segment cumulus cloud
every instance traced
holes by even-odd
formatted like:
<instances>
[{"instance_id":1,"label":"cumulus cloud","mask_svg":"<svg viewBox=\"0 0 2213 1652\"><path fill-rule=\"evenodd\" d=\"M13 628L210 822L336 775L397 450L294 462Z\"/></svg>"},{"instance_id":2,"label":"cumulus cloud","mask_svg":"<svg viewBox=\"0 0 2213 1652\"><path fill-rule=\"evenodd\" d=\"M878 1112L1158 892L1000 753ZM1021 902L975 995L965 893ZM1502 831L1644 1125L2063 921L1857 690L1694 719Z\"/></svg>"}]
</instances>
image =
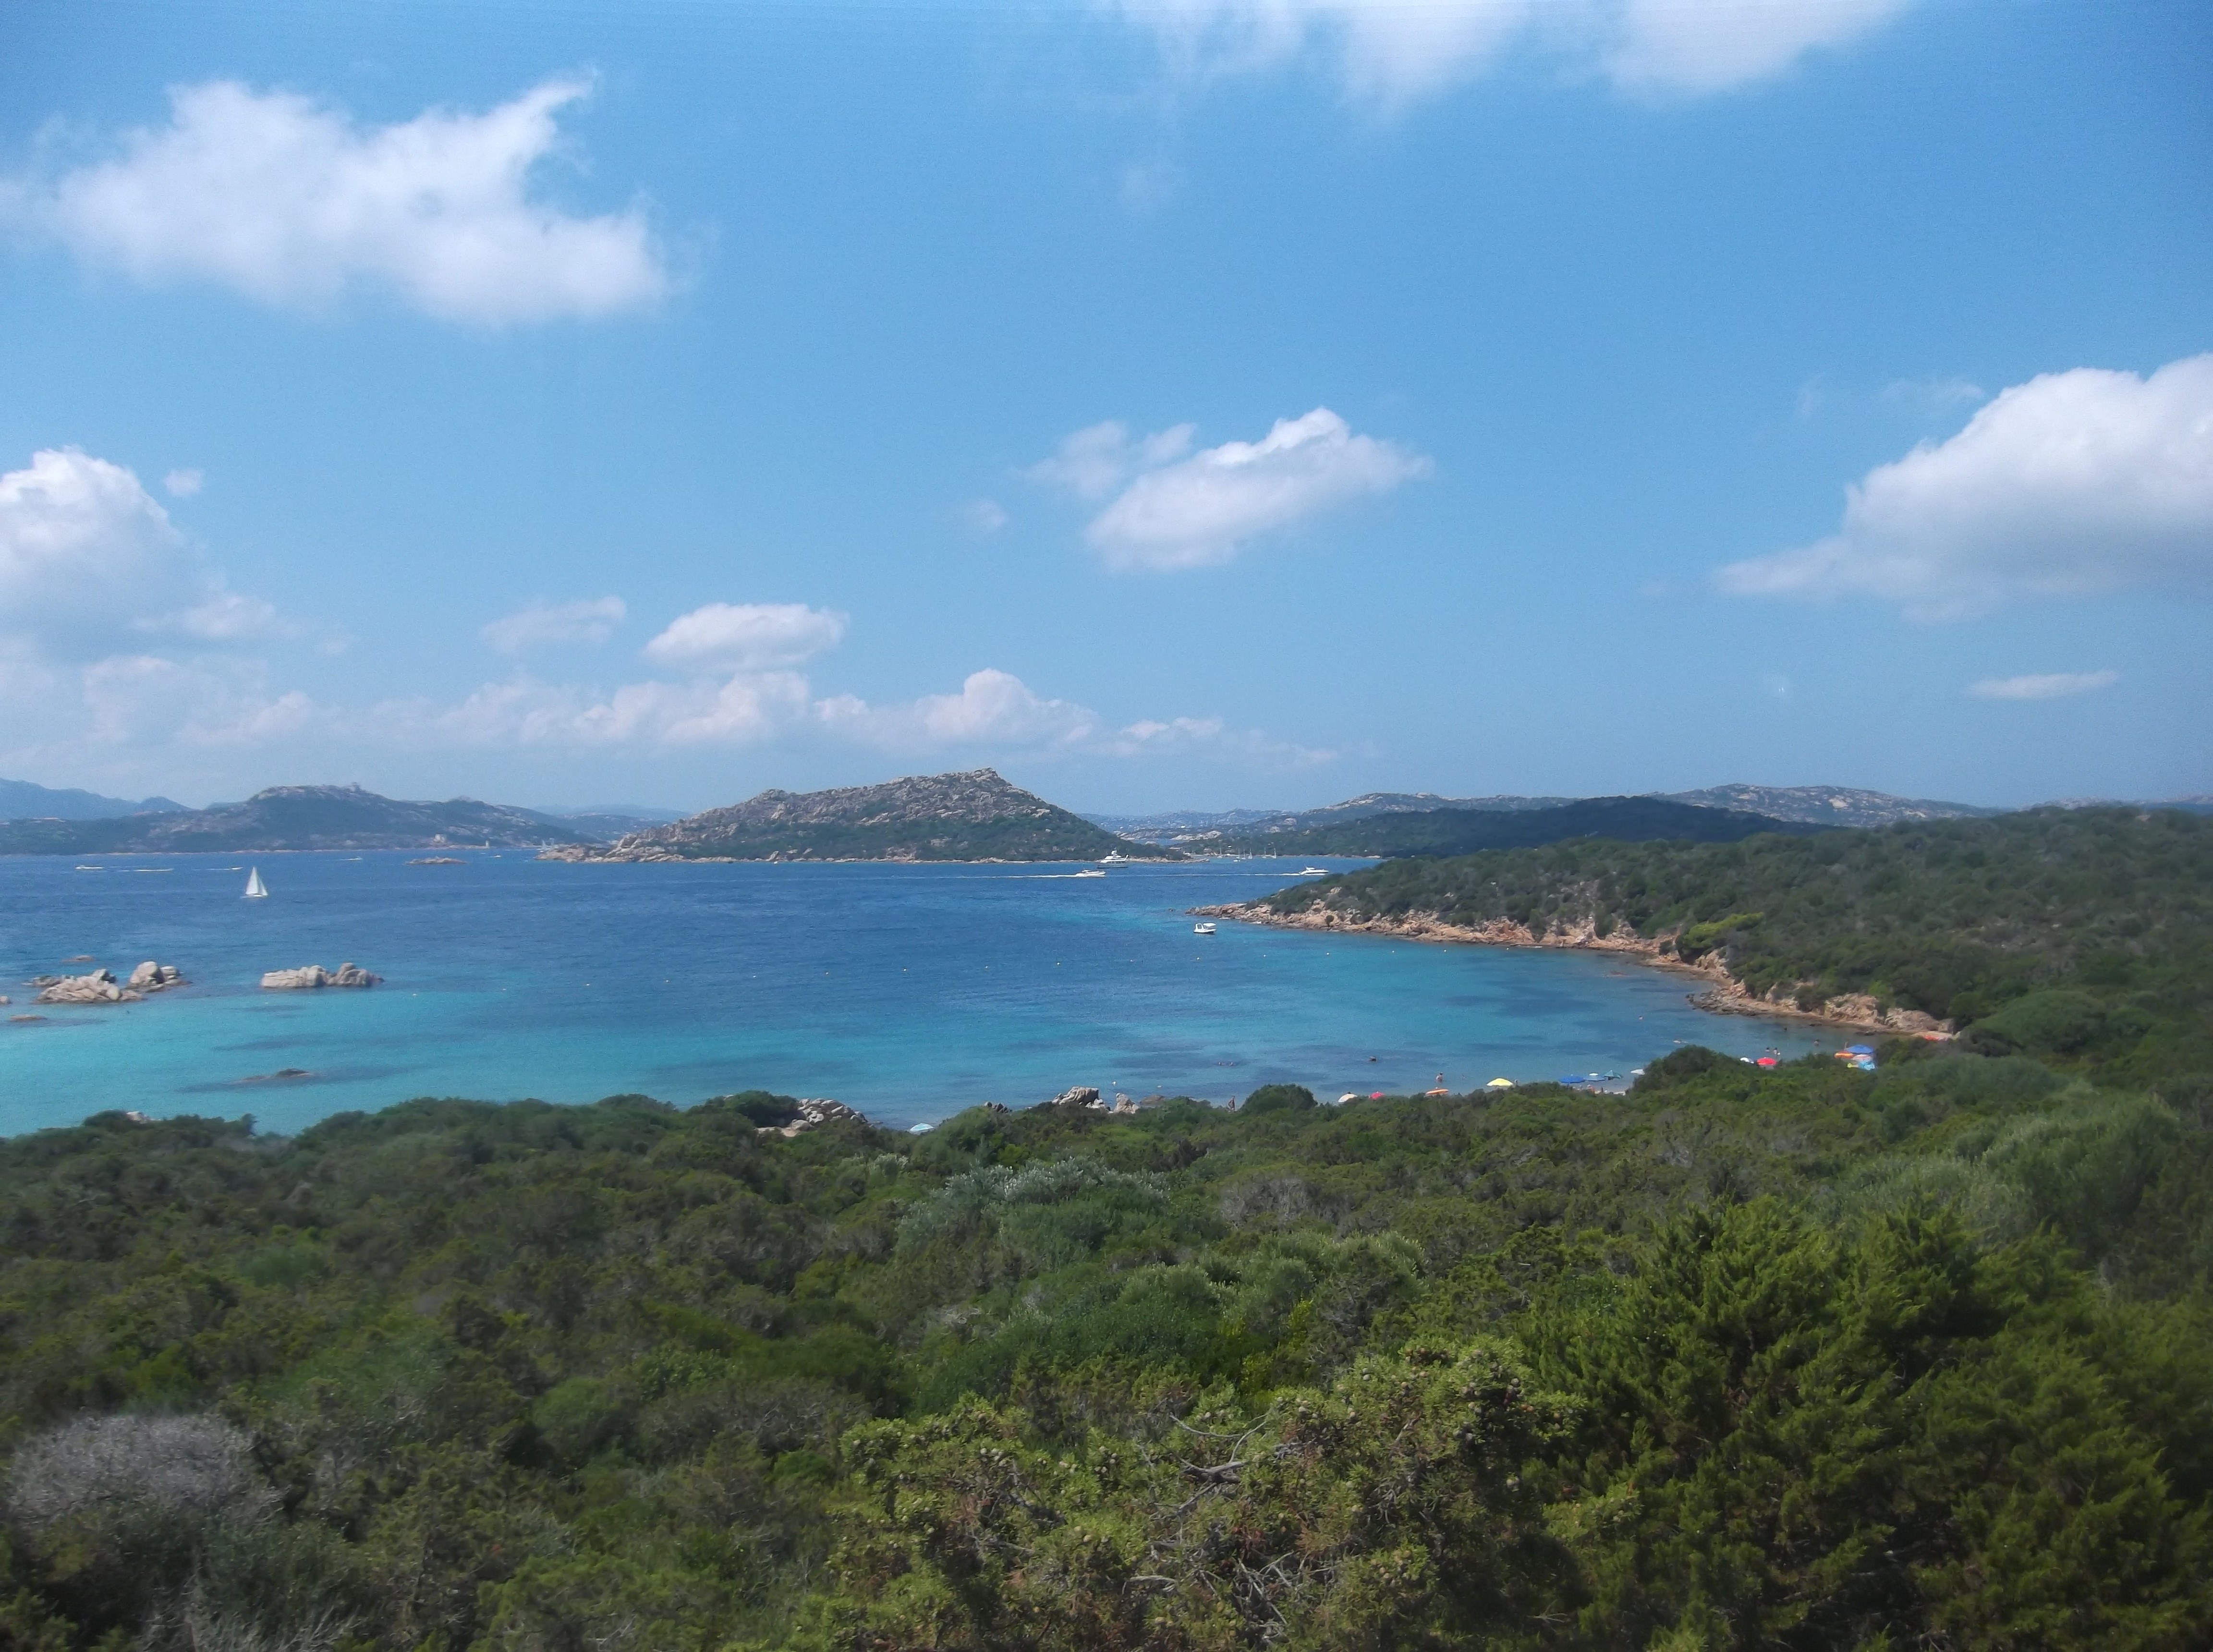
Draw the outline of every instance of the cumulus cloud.
<instances>
[{"instance_id":1,"label":"cumulus cloud","mask_svg":"<svg viewBox=\"0 0 2213 1652\"><path fill-rule=\"evenodd\" d=\"M71 448L39 451L27 467L0 475L0 647L17 655L70 661L141 646L146 635L172 634L208 643L236 643L277 634L283 629L271 605L226 590L131 470Z\"/></svg>"},{"instance_id":2,"label":"cumulus cloud","mask_svg":"<svg viewBox=\"0 0 2213 1652\"><path fill-rule=\"evenodd\" d=\"M1397 109L1476 76L1511 48L1527 44L1632 93L1693 95L1725 90L1780 74L1811 50L1844 44L1903 12L1910 0L1107 0L1113 9L1153 34L1177 77L1202 82L1320 57L1333 64L1350 97L1387 109Z\"/></svg>"},{"instance_id":3,"label":"cumulus cloud","mask_svg":"<svg viewBox=\"0 0 2213 1652\"><path fill-rule=\"evenodd\" d=\"M1733 594L1820 599L1862 594L1898 603L1910 618L1935 621L1976 615L2016 599L2083 597L2137 587L2203 593L2213 588L2213 354L2174 362L2149 376L2086 368L2041 376L2000 393L1948 442L1923 444L1850 486L1839 532L1814 545L1734 563L1717 573L1720 588Z\"/></svg>"},{"instance_id":4,"label":"cumulus cloud","mask_svg":"<svg viewBox=\"0 0 2213 1652\"><path fill-rule=\"evenodd\" d=\"M1086 537L1112 568L1174 570L1227 562L1252 538L1289 527L1363 496L1385 493L1431 470L1429 460L1375 438L1353 434L1342 418L1323 407L1298 418L1281 420L1258 442L1231 442L1183 457L1192 434L1188 425L1134 442L1119 424L1094 426L1067 439L1057 457L1031 469L1033 479L1058 482L1086 498L1121 490L1088 526Z\"/></svg>"},{"instance_id":5,"label":"cumulus cloud","mask_svg":"<svg viewBox=\"0 0 2213 1652\"><path fill-rule=\"evenodd\" d=\"M2121 679L2119 672L2109 669L2093 672L2021 675L2009 678L1980 680L1966 691L1972 698L1998 700L2038 700L2067 697L2094 692L2112 686Z\"/></svg>"},{"instance_id":6,"label":"cumulus cloud","mask_svg":"<svg viewBox=\"0 0 2213 1652\"><path fill-rule=\"evenodd\" d=\"M480 635L491 647L502 653L518 654L538 647L571 643L595 644L603 642L626 617L626 606L619 597L610 595L602 598L555 603L540 598L481 627Z\"/></svg>"},{"instance_id":7,"label":"cumulus cloud","mask_svg":"<svg viewBox=\"0 0 2213 1652\"><path fill-rule=\"evenodd\" d=\"M661 664L703 669L758 670L793 666L837 645L849 623L846 614L796 604L731 604L719 602L705 605L679 618L645 645L645 656Z\"/></svg>"},{"instance_id":8,"label":"cumulus cloud","mask_svg":"<svg viewBox=\"0 0 2213 1652\"><path fill-rule=\"evenodd\" d=\"M367 129L303 96L217 81L173 89L169 125L124 134L115 157L12 187L13 216L70 248L82 261L150 283L185 278L210 280L275 306L316 308L358 285L385 289L415 308L443 320L490 326L603 315L653 302L670 284L641 210L578 217L532 197L533 174L559 140L557 113L587 94L584 82L557 79L482 114L434 109L401 124Z\"/></svg>"}]
</instances>

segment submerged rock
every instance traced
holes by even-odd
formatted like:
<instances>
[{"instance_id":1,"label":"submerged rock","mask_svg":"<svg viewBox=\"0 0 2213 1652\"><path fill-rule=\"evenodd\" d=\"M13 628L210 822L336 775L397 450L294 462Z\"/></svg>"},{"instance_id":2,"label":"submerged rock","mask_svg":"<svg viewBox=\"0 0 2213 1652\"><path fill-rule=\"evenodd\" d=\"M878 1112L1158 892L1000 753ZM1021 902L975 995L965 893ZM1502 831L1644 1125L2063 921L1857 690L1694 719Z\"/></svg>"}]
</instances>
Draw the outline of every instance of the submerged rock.
<instances>
[{"instance_id":1,"label":"submerged rock","mask_svg":"<svg viewBox=\"0 0 2213 1652\"><path fill-rule=\"evenodd\" d=\"M363 969L351 961L346 961L335 972L314 965L265 972L259 984L266 990L299 990L338 987L368 988L381 983L382 978Z\"/></svg>"}]
</instances>

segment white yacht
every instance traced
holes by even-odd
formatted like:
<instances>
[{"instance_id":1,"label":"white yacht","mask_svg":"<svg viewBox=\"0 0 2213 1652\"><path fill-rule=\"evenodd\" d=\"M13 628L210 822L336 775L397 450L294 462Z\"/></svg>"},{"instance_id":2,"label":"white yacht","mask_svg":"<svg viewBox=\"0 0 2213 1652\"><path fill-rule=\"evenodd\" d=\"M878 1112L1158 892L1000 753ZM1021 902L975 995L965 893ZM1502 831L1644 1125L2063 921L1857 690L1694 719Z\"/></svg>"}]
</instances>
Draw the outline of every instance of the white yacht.
<instances>
[{"instance_id":1,"label":"white yacht","mask_svg":"<svg viewBox=\"0 0 2213 1652\"><path fill-rule=\"evenodd\" d=\"M1110 850L1101 860L1101 865L1115 865L1130 863L1131 858L1118 850Z\"/></svg>"},{"instance_id":2,"label":"white yacht","mask_svg":"<svg viewBox=\"0 0 2213 1652\"><path fill-rule=\"evenodd\" d=\"M1316 866L1309 865L1302 869L1298 875L1330 875L1329 869Z\"/></svg>"},{"instance_id":3,"label":"white yacht","mask_svg":"<svg viewBox=\"0 0 2213 1652\"><path fill-rule=\"evenodd\" d=\"M242 896L250 899L267 898L269 892L260 878L257 867L249 870L249 877Z\"/></svg>"},{"instance_id":4,"label":"white yacht","mask_svg":"<svg viewBox=\"0 0 2213 1652\"><path fill-rule=\"evenodd\" d=\"M1080 870L1072 875L1077 878L1104 878L1106 875L1105 870L1094 868Z\"/></svg>"},{"instance_id":5,"label":"white yacht","mask_svg":"<svg viewBox=\"0 0 2213 1652\"><path fill-rule=\"evenodd\" d=\"M1216 931L1216 924L1210 920L1195 924L1193 933L1197 935L1214 935Z\"/></svg>"}]
</instances>

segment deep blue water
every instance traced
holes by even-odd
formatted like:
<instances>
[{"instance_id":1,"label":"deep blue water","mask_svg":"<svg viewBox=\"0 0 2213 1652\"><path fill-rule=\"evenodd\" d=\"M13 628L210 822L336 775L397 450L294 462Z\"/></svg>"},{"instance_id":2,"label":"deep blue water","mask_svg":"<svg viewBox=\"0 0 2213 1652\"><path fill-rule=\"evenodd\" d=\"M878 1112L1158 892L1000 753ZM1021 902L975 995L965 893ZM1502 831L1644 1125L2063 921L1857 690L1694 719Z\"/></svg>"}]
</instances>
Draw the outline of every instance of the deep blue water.
<instances>
[{"instance_id":1,"label":"deep blue water","mask_svg":"<svg viewBox=\"0 0 2213 1652\"><path fill-rule=\"evenodd\" d=\"M1290 881L1299 863L1230 862L1117 869L1104 879L1072 879L1073 867L832 865L568 865L476 852L462 866L408 866L406 853L101 859L0 858L0 1135L76 1120L103 1108L256 1117L265 1128L292 1131L329 1113L430 1094L579 1101L635 1090L680 1104L748 1087L841 1100L887 1125L911 1125L987 1100L1026 1106L1076 1084L1228 1100L1269 1081L1300 1082L1320 1094L1426 1088L1439 1072L1453 1088L1631 1069L1686 1040L1749 1056L1771 1046L1795 1055L1822 1041L1800 1026L1696 1011L1679 976L1606 955L1429 945L1238 927L1197 937L1187 907L1252 897ZM31 1009L28 975L83 971L81 954L123 975L143 958L180 966L192 984L127 1007ZM273 993L258 988L264 970L350 960L386 977L374 991ZM259 865L271 899L241 899L247 864ZM308 1077L258 1079L287 1067Z\"/></svg>"}]
</instances>

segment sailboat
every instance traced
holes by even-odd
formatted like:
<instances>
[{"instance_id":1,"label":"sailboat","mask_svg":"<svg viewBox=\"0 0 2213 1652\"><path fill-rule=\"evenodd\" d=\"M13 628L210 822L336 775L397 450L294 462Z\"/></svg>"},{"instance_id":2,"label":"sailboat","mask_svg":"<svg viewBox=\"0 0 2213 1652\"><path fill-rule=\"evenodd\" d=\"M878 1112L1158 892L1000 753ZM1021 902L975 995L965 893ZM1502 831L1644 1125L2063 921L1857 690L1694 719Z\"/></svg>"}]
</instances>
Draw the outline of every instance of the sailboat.
<instances>
[{"instance_id":1,"label":"sailboat","mask_svg":"<svg viewBox=\"0 0 2213 1652\"><path fill-rule=\"evenodd\" d=\"M259 876L257 867L251 869L243 898L256 899L267 897L269 893Z\"/></svg>"}]
</instances>

